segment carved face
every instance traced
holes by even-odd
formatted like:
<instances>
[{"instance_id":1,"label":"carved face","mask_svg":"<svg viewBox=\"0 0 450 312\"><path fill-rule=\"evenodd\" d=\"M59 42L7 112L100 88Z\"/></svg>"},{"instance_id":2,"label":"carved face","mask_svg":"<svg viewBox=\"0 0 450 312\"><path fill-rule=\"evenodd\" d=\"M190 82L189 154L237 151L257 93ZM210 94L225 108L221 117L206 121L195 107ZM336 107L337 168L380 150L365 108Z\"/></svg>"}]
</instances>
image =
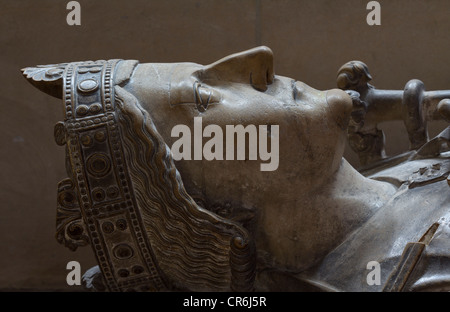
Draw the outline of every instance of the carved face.
<instances>
[{"instance_id":1,"label":"carved face","mask_svg":"<svg viewBox=\"0 0 450 312\"><path fill-rule=\"evenodd\" d=\"M118 140L120 136L127 165L117 168L123 181L94 179L91 184L98 187L101 182L108 188L113 182L130 192L124 172L129 169L137 206L132 201L123 203L141 211L146 231L162 270L172 273L175 281L183 279L172 268L182 268L174 258L185 264L183 245L177 241L190 234L200 236L188 241L204 252L204 240L209 241L210 233L225 230L216 246L212 244L210 266L217 265L217 251L224 253L218 266L231 264L228 258L231 240L244 241L246 234L235 226L240 222L246 226L258 248L266 251L284 265L298 267L330 247L331 243L318 247L317 243L324 240L316 234L317 222L327 214L319 209L324 203L312 203L310 195L329 182L340 167L346 139L346 130L352 107L351 98L341 90L319 91L291 78L274 75L272 51L264 46L229 56L207 66L190 63L159 64L155 63L139 64L134 61L122 61L115 68L114 83L104 79L100 90L98 81L101 76L111 77L110 73L96 63L31 68L23 70L32 83L52 95L63 98L68 120L58 128L57 139L62 145L68 142L71 162L75 167L68 171L83 190L78 202L84 202L83 209L91 209L83 177L84 169L78 155L85 153L88 177L102 175L105 169L112 174L110 159L115 159L116 164L123 164ZM114 153L105 156L104 152L110 148L105 139L97 140L93 148L91 136L95 139L96 123L106 123L111 127ZM100 94L111 89L114 84L115 108L111 102L111 97ZM191 199L200 199L203 206L217 214L212 214L198 207ZM172 164L166 145L171 149L179 175ZM96 119L95 114L102 113L100 102L109 114ZM186 271L197 267L198 258L193 258L194 265L186 264ZM166 226L165 217L175 222L175 226ZM184 213L183 217L173 217L171 212ZM121 129L121 136L117 135L116 121ZM197 289L198 285L186 285L190 289ZM217 215L226 217L219 223ZM181 227L185 230L183 235L178 234ZM101 196L96 200L101 202L105 198ZM237 231L227 230L233 226ZM209 221L199 223L197 219ZM232 225L226 222L238 221ZM65 83L61 77L64 72ZM79 120L73 121L75 115Z\"/></svg>"},{"instance_id":2,"label":"carved face","mask_svg":"<svg viewBox=\"0 0 450 312\"><path fill-rule=\"evenodd\" d=\"M191 146L191 160L182 160L175 162L186 188L191 195L201 197L209 206L229 202L238 205L256 207L268 200L288 200L297 196L299 192L307 192L327 180L339 168L345 144L345 133L351 110L351 98L341 90L319 91L291 78L274 75L272 51L265 47L261 47L229 56L207 66L191 63L157 64L138 64L125 88L137 98L143 108L148 111L158 130L170 148L176 143L180 134L173 137L172 130L178 125L184 125L190 128ZM246 140L246 160L227 160L226 125L254 125L256 130L265 125L272 129L278 127L279 159L263 160L256 155L256 160L249 160L250 136ZM202 129L210 125L216 125L223 129L223 160L208 160L200 153L201 160L195 160L194 117L201 117ZM258 137L276 148L275 133L270 134L272 141L266 138L267 134L258 132ZM200 149L205 146L212 135L203 135ZM273 163L269 171L261 171L261 163Z\"/></svg>"}]
</instances>

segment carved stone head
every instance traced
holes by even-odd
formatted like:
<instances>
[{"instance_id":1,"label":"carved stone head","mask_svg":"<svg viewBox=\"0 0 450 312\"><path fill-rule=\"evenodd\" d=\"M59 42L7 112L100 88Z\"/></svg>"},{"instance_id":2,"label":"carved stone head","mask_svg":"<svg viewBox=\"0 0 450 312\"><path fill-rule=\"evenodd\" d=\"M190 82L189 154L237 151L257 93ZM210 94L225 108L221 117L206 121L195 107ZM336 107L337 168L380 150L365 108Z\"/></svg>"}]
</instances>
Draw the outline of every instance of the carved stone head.
<instances>
[{"instance_id":1,"label":"carved stone head","mask_svg":"<svg viewBox=\"0 0 450 312\"><path fill-rule=\"evenodd\" d=\"M341 90L318 91L301 82L274 74L272 50L264 46L254 49L231 55L207 66L191 63L140 63L133 60L118 60L71 63L27 68L22 71L30 82L45 92L62 99L64 107L64 120L55 126L55 137L58 144L66 147L68 178L60 182L58 193L57 236L59 241L72 249L89 243L93 248L108 290L253 290L258 265L272 263L288 268L301 268L311 264L336 242L311 245L311 231L298 230L316 217L307 206L307 194L316 191L333 180L341 165L352 104L350 97Z\"/></svg>"}]
</instances>

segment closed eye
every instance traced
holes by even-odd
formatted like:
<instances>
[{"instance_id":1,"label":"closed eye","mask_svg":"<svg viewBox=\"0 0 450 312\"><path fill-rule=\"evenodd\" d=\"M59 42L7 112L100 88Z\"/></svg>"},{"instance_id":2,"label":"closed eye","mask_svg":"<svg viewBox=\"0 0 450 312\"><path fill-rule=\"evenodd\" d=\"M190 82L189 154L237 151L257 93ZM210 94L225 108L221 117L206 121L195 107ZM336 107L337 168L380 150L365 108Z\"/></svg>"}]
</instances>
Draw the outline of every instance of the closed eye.
<instances>
[{"instance_id":1,"label":"closed eye","mask_svg":"<svg viewBox=\"0 0 450 312\"><path fill-rule=\"evenodd\" d=\"M213 89L206 85L202 85L199 81L195 81L191 87L190 91L184 86L176 91L172 89L171 98L171 106L186 105L195 105L195 106L199 112L205 112L211 104L212 105L219 104L221 98L219 93Z\"/></svg>"},{"instance_id":2,"label":"closed eye","mask_svg":"<svg viewBox=\"0 0 450 312\"><path fill-rule=\"evenodd\" d=\"M196 81L193 86L194 98L197 109L201 112L202 112L206 111L211 99L211 94L212 94L211 90L208 89L203 87L202 86L198 81Z\"/></svg>"}]
</instances>

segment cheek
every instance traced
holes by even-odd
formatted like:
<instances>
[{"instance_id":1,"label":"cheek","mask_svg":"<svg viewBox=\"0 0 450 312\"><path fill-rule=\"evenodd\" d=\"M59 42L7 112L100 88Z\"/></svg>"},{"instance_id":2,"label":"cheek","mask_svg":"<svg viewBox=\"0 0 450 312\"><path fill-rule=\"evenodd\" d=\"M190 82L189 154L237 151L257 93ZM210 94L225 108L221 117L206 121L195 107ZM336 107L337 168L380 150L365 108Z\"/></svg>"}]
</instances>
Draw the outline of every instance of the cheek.
<instances>
[{"instance_id":1,"label":"cheek","mask_svg":"<svg viewBox=\"0 0 450 312\"><path fill-rule=\"evenodd\" d=\"M313 180L321 180L326 177L335 172L341 161L345 149L346 131L339 126L330 112L325 105L317 105L314 110L307 110L299 111L285 118L290 121L285 124L285 129L280 128L280 164L286 165L286 172L291 172L296 175L306 177Z\"/></svg>"}]
</instances>

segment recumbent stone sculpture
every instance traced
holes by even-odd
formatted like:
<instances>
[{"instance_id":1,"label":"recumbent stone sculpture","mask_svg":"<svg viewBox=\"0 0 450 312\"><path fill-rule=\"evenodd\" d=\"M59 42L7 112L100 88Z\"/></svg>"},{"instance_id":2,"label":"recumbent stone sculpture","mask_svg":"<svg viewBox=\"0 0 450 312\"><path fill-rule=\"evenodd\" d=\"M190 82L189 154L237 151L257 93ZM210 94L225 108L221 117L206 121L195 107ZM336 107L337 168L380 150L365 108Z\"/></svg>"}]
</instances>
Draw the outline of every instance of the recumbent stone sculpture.
<instances>
[{"instance_id":1,"label":"recumbent stone sculpture","mask_svg":"<svg viewBox=\"0 0 450 312\"><path fill-rule=\"evenodd\" d=\"M371 77L366 64L356 61L347 63L338 72L338 89L318 91L299 81L274 74L272 51L266 47L257 48L231 55L207 66L191 63L140 63L134 60L87 61L25 68L22 72L30 82L41 90L63 100L64 120L55 125L55 137L57 144L65 147L67 175L58 185L56 239L71 250L90 244L99 264L85 275L87 287L94 290L127 291L436 291L450 290L450 206L447 199L450 194L447 178L450 171L449 134L447 130L432 140L428 139L426 123L429 119L450 119L450 91L426 92L421 81L412 80L403 91L379 90L369 84ZM178 125L193 126L195 117L201 117L202 127L214 126L225 130L227 125L264 126L267 131L260 132L259 143L278 138L267 149L278 148L278 160L275 168L265 171L260 169L265 160L248 157L250 146L243 160L225 160L198 158L175 160L171 148L178 139L171 130ZM403 119L410 138L411 151L388 158L384 152L384 135L376 125L386 119ZM343 157L346 141L357 151L364 168L358 172ZM368 265L374 261L380 264L380 283L367 283ZM229 148L223 137L216 137L214 142ZM226 152L214 150L215 155Z\"/></svg>"}]
</instances>

